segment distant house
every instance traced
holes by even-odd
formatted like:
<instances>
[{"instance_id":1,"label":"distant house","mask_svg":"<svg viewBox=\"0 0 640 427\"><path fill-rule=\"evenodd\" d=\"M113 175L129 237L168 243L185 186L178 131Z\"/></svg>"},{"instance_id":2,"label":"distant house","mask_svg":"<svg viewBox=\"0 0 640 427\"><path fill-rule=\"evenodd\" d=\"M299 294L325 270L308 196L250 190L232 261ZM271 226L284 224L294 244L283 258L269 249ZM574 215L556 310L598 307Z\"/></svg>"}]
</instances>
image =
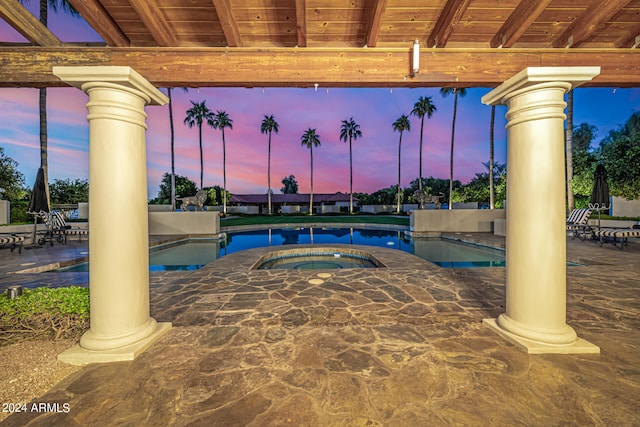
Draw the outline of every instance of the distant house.
<instances>
[{"instance_id":1,"label":"distant house","mask_svg":"<svg viewBox=\"0 0 640 427\"><path fill-rule=\"evenodd\" d=\"M273 212L278 213L308 213L310 195L308 194L272 194L271 198L272 202ZM267 194L233 194L229 204L240 209L231 209L239 213L262 213L266 214L268 209L268 198ZM339 192L335 193L313 193L313 206L316 213L339 213L341 207L348 209L349 203L349 194ZM357 205L358 199L354 197L354 205Z\"/></svg>"}]
</instances>

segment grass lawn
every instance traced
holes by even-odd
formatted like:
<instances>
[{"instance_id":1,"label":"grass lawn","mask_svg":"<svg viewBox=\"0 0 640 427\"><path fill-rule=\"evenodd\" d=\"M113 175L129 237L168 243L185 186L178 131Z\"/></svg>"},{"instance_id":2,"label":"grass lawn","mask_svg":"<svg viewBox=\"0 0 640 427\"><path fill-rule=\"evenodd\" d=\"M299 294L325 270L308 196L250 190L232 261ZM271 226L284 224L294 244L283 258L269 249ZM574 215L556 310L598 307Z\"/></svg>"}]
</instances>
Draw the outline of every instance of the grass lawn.
<instances>
[{"instance_id":1,"label":"grass lawn","mask_svg":"<svg viewBox=\"0 0 640 427\"><path fill-rule=\"evenodd\" d=\"M364 215L328 216L319 215L309 216L286 216L274 215L270 216L262 215L251 215L253 216L240 217L236 218L222 219L220 223L221 228L233 226L253 225L282 224L329 223L348 223L371 224L396 225L409 225L409 216L386 216Z\"/></svg>"}]
</instances>

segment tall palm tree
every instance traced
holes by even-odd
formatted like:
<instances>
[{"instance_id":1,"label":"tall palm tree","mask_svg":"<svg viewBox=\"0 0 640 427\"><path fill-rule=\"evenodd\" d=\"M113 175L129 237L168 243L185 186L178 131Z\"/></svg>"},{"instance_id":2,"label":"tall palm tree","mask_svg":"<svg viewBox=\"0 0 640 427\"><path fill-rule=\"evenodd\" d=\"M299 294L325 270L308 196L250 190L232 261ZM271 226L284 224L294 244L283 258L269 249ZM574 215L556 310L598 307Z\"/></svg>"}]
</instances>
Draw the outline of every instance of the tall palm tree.
<instances>
[{"instance_id":1,"label":"tall palm tree","mask_svg":"<svg viewBox=\"0 0 640 427\"><path fill-rule=\"evenodd\" d=\"M427 97L420 96L417 102L415 103L411 114L421 119L420 143L419 148L419 189L421 193L423 189L422 178L423 177L422 172L423 140L424 117L431 118L433 113L437 111L435 104L433 104L431 97L427 96Z\"/></svg>"},{"instance_id":2,"label":"tall palm tree","mask_svg":"<svg viewBox=\"0 0 640 427\"><path fill-rule=\"evenodd\" d=\"M454 104L452 124L451 140L450 161L450 170L449 191L449 195L448 208L452 210L453 182L453 156L454 152L455 130L456 117L457 113L457 109L458 97L464 97L466 94L466 89L462 88L440 88L440 94L444 97L446 97L453 93L454 95Z\"/></svg>"},{"instance_id":3,"label":"tall palm tree","mask_svg":"<svg viewBox=\"0 0 640 427\"><path fill-rule=\"evenodd\" d=\"M574 92L572 88L568 93L567 100L567 116L565 133L566 157L567 198L568 206L568 212L572 212L575 207L575 202L572 184L573 178L572 142L573 136L573 120L574 98Z\"/></svg>"},{"instance_id":4,"label":"tall palm tree","mask_svg":"<svg viewBox=\"0 0 640 427\"><path fill-rule=\"evenodd\" d=\"M362 137L362 132L360 131L360 127L354 120L352 116L349 120L343 120L341 126L340 139L346 142L348 138L349 143L350 165L350 209L349 211L352 215L353 211L353 190L352 186L353 182L352 173L352 141Z\"/></svg>"},{"instance_id":5,"label":"tall palm tree","mask_svg":"<svg viewBox=\"0 0 640 427\"><path fill-rule=\"evenodd\" d=\"M310 151L311 167L310 196L310 215L314 214L313 213L313 150L313 146L317 147L321 145L320 139L320 135L316 134L316 129L309 128L303 133L301 140L301 145L309 149Z\"/></svg>"},{"instance_id":6,"label":"tall palm tree","mask_svg":"<svg viewBox=\"0 0 640 427\"><path fill-rule=\"evenodd\" d=\"M200 191L203 187L202 183L204 172L204 161L202 157L202 125L205 121L209 126L213 127L213 113L206 104L207 101L197 102L190 101L192 106L192 107L187 110L187 116L184 120L184 123L191 128L197 125L198 127L198 139L200 142Z\"/></svg>"},{"instance_id":7,"label":"tall palm tree","mask_svg":"<svg viewBox=\"0 0 640 427\"><path fill-rule=\"evenodd\" d=\"M409 119L407 115L403 115L393 123L393 130L400 133L399 139L398 158L398 176L397 199L397 212L399 215L401 208L401 192L400 188L401 174L401 148L402 136L404 131L410 131L410 123Z\"/></svg>"},{"instance_id":8,"label":"tall palm tree","mask_svg":"<svg viewBox=\"0 0 640 427\"><path fill-rule=\"evenodd\" d=\"M233 122L225 111L217 110L212 121L212 126L216 129L220 129L222 133L223 151L223 196L223 214L226 215L227 211L227 200L226 193L227 195L226 179L226 153L225 128L233 129Z\"/></svg>"},{"instance_id":9,"label":"tall palm tree","mask_svg":"<svg viewBox=\"0 0 640 427\"><path fill-rule=\"evenodd\" d=\"M490 131L490 149L489 170L490 192L490 209L495 209L495 199L494 176L494 135L495 113L495 104L491 108Z\"/></svg>"},{"instance_id":10,"label":"tall palm tree","mask_svg":"<svg viewBox=\"0 0 640 427\"><path fill-rule=\"evenodd\" d=\"M173 111L172 94L171 87L167 87L167 92L169 101L168 104L170 124L170 140L171 162L171 203L172 211L175 211L176 185L175 178L175 156L174 147L175 135L173 115ZM188 88L183 88L183 91L188 92Z\"/></svg>"},{"instance_id":11,"label":"tall palm tree","mask_svg":"<svg viewBox=\"0 0 640 427\"><path fill-rule=\"evenodd\" d=\"M261 133L265 134L266 132L268 135L268 199L268 212L270 216L272 213L272 208L270 176L270 162L271 144L271 140L272 132L279 133L279 124L275 120L273 115L268 116L264 114L264 118L261 124Z\"/></svg>"},{"instance_id":12,"label":"tall palm tree","mask_svg":"<svg viewBox=\"0 0 640 427\"><path fill-rule=\"evenodd\" d=\"M39 88L39 122L40 130L39 134L40 144L40 166L44 171L45 190L47 197L47 201L50 205L48 174L48 141L47 118L47 88ZM80 18L80 14L71 4L68 0L39 0L39 20L46 28L48 25L48 6L57 13L59 9L72 16ZM19 0L24 4L29 2L29 0Z\"/></svg>"}]
</instances>

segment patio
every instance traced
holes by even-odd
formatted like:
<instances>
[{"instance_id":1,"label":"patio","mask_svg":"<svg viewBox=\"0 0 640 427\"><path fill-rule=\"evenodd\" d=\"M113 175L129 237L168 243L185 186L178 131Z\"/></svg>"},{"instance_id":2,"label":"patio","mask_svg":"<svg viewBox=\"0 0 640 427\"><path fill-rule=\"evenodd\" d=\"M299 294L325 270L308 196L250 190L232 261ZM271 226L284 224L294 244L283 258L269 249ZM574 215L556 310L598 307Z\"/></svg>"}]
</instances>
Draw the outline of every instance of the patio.
<instances>
[{"instance_id":1,"label":"patio","mask_svg":"<svg viewBox=\"0 0 640 427\"><path fill-rule=\"evenodd\" d=\"M35 401L69 403L70 413L27 413L10 416L5 425L116 425L391 425L505 425L517 421L525 424L628 425L637 423L638 390L640 382L638 278L640 271L640 244L635 239L623 252L609 244L604 246L567 238L567 260L585 265L567 267L567 321L581 337L601 347L600 355L527 355L480 322L504 312L505 269L444 270L409 255L382 248L375 254L386 259L389 269L333 270L330 277L317 277L318 271L255 271L247 268L264 248L229 255L195 272L151 273L151 316L161 322L173 322L173 329L134 361L91 365L80 369ZM21 263L49 264L51 259L75 258L85 244L70 240L70 245L23 251L23 255L2 251L0 271L6 273ZM15 283L55 285L82 282L83 273L42 273L36 274L2 274L0 289ZM505 238L482 233L454 236L503 247Z\"/></svg>"}]
</instances>

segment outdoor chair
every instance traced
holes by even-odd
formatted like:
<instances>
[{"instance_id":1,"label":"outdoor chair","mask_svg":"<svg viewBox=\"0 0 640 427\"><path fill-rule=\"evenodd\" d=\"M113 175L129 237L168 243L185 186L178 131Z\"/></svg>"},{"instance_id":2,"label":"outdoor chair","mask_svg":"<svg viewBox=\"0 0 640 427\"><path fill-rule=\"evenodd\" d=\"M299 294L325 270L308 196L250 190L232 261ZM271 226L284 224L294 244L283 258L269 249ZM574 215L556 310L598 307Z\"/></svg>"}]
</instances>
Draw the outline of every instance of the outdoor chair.
<instances>
[{"instance_id":1,"label":"outdoor chair","mask_svg":"<svg viewBox=\"0 0 640 427\"><path fill-rule=\"evenodd\" d=\"M574 209L569 216L566 223L567 232L571 232L571 238L574 239L579 236L582 240L586 240L586 233L591 230L588 222L592 212L591 209L585 208L580 209Z\"/></svg>"},{"instance_id":2,"label":"outdoor chair","mask_svg":"<svg viewBox=\"0 0 640 427\"><path fill-rule=\"evenodd\" d=\"M63 232L64 238L64 242L66 245L66 239L68 235L78 235L80 242L83 235L88 235L88 230L84 228L76 227L67 224L64 217L60 211L55 210L51 212L51 214L53 223L55 227Z\"/></svg>"},{"instance_id":3,"label":"outdoor chair","mask_svg":"<svg viewBox=\"0 0 640 427\"><path fill-rule=\"evenodd\" d=\"M24 240L24 236L20 236L13 233L2 233L0 236L0 246L9 245L12 253L17 246L19 252L21 254Z\"/></svg>"}]
</instances>

